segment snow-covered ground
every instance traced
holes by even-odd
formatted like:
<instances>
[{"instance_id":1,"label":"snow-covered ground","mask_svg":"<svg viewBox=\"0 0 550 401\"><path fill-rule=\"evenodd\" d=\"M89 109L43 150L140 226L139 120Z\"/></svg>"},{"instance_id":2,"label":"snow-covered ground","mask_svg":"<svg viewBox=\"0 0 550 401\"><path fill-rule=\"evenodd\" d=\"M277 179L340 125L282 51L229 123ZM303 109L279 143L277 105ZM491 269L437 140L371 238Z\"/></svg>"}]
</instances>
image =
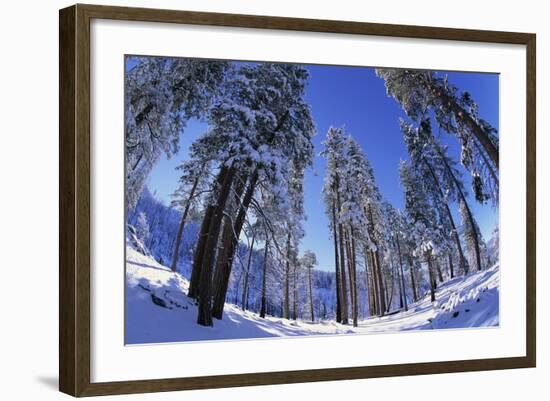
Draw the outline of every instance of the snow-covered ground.
<instances>
[{"instance_id":1,"label":"snow-covered ground","mask_svg":"<svg viewBox=\"0 0 550 401\"><path fill-rule=\"evenodd\" d=\"M188 281L178 273L174 273L168 268L157 263L153 258L141 254L128 245L126 267L126 344L134 344L207 340L254 338L290 336L387 332L410 330L499 326L499 275L498 264L482 272L469 275L466 279L459 277L449 281L440 287L436 294L437 301L432 304L428 296L409 306L409 310L380 318L376 317L359 321L358 327L327 321L316 322L294 321L274 317L260 318L256 313L244 311L232 304L225 304L223 320L214 320L214 327L204 327L196 324L197 308L192 300L187 297Z\"/></svg>"}]
</instances>

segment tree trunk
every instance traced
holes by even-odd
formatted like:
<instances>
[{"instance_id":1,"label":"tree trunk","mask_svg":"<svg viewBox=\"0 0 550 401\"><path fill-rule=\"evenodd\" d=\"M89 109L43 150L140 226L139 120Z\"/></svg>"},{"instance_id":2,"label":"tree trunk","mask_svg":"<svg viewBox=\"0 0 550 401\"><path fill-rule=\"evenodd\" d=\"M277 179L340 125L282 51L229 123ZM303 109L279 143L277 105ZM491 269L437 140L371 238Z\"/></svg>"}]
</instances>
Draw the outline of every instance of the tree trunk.
<instances>
[{"instance_id":1,"label":"tree trunk","mask_svg":"<svg viewBox=\"0 0 550 401\"><path fill-rule=\"evenodd\" d=\"M354 286L353 279L353 275L352 270L353 272L352 262L351 247L348 229L344 227L344 240L346 253L347 269L349 288L350 298L351 314L353 320L353 316L355 309L354 297L353 290Z\"/></svg>"},{"instance_id":2,"label":"tree trunk","mask_svg":"<svg viewBox=\"0 0 550 401\"><path fill-rule=\"evenodd\" d=\"M312 267L309 267L308 270L309 293L310 309L311 320L313 324L315 322L314 311L313 297L312 288Z\"/></svg>"},{"instance_id":3,"label":"tree trunk","mask_svg":"<svg viewBox=\"0 0 550 401\"><path fill-rule=\"evenodd\" d=\"M341 282L342 304L341 302L342 312L342 324L348 324L348 292L347 287L346 270L345 249L343 227L340 223L338 229L339 233L340 251L340 259L341 277L340 275Z\"/></svg>"},{"instance_id":4,"label":"tree trunk","mask_svg":"<svg viewBox=\"0 0 550 401\"><path fill-rule=\"evenodd\" d=\"M341 284L339 262L338 239L337 233L336 212L336 208L334 200L332 205L333 237L334 241L335 261L335 275L336 297L336 322L342 322L341 303L342 303Z\"/></svg>"},{"instance_id":5,"label":"tree trunk","mask_svg":"<svg viewBox=\"0 0 550 401\"><path fill-rule=\"evenodd\" d=\"M410 275L411 279L411 285L413 296L413 300L415 303L418 299L416 284L414 269L414 265L412 259L410 255L407 256L407 257L409 268Z\"/></svg>"},{"instance_id":6,"label":"tree trunk","mask_svg":"<svg viewBox=\"0 0 550 401\"><path fill-rule=\"evenodd\" d=\"M285 266L285 276L284 289L283 312L283 316L285 319L289 319L290 313L289 302L290 290L289 285L290 287L290 260L291 248L290 250L291 242L291 234L289 231L287 241L287 254Z\"/></svg>"},{"instance_id":7,"label":"tree trunk","mask_svg":"<svg viewBox=\"0 0 550 401\"><path fill-rule=\"evenodd\" d=\"M449 251L448 258L449 268L450 278L453 279L454 277L454 269L453 265L452 256L450 252Z\"/></svg>"},{"instance_id":8,"label":"tree trunk","mask_svg":"<svg viewBox=\"0 0 550 401\"><path fill-rule=\"evenodd\" d=\"M452 171L445 158L441 157L448 172L452 178L460 198L464 204L467 213L467 217L473 229L474 235L474 242L476 262L478 271L482 270L481 269L481 262L478 235L475 222L472 214L460 185L460 184ZM464 271L467 273L467 270Z\"/></svg>"},{"instance_id":9,"label":"tree trunk","mask_svg":"<svg viewBox=\"0 0 550 401\"><path fill-rule=\"evenodd\" d=\"M480 144L474 141L474 145L475 145L483 160L485 165L486 165L487 169L492 177L494 182L497 186L497 190L499 185L499 180L497 174L494 170L492 166L488 161L486 155L487 154L480 149Z\"/></svg>"},{"instance_id":10,"label":"tree trunk","mask_svg":"<svg viewBox=\"0 0 550 401\"><path fill-rule=\"evenodd\" d=\"M191 188L185 208L181 219L176 238L175 244L173 250L171 269L174 272L176 272L177 266L177 262L179 254L179 249L187 217L190 208L191 202L193 198L202 174L196 177Z\"/></svg>"},{"instance_id":11,"label":"tree trunk","mask_svg":"<svg viewBox=\"0 0 550 401\"><path fill-rule=\"evenodd\" d=\"M208 237L208 232L213 214L215 209L214 205L208 205L201 224L201 228L194 254L194 259L188 293L188 296L196 299L199 294L199 287L201 272L204 256L205 245ZM221 173L217 176L219 181Z\"/></svg>"},{"instance_id":12,"label":"tree trunk","mask_svg":"<svg viewBox=\"0 0 550 401\"><path fill-rule=\"evenodd\" d=\"M395 289L394 280L396 274L395 270L395 266L393 262L393 260L390 256L390 263L391 275L390 273L391 278L390 280L391 288L388 284L387 280L387 276L385 277L384 278L387 297L386 302L386 312L390 313L393 302L393 298ZM400 308L404 307L402 306L404 305L400 304ZM399 278L397 281L398 285L399 283Z\"/></svg>"},{"instance_id":13,"label":"tree trunk","mask_svg":"<svg viewBox=\"0 0 550 401\"><path fill-rule=\"evenodd\" d=\"M440 263L437 259L436 262L435 262L438 275L439 282L442 283L444 282Z\"/></svg>"},{"instance_id":14,"label":"tree trunk","mask_svg":"<svg viewBox=\"0 0 550 401\"><path fill-rule=\"evenodd\" d=\"M293 281L293 312L292 316L293 320L297 320L297 318L298 312L297 314L298 305L297 296L298 298L297 289L297 263L294 259L293 268L293 273L292 277Z\"/></svg>"},{"instance_id":15,"label":"tree trunk","mask_svg":"<svg viewBox=\"0 0 550 401\"><path fill-rule=\"evenodd\" d=\"M454 220L453 216L449 207L448 202L444 201L445 197L442 189L440 185L439 186L439 181L432 167L423 156L423 163L427 166L431 176L438 190L441 200L444 204L446 210L447 216L451 225L453 239L454 239L459 257L459 267L465 271L467 270L466 263L462 247L456 226Z\"/></svg>"},{"instance_id":16,"label":"tree trunk","mask_svg":"<svg viewBox=\"0 0 550 401\"><path fill-rule=\"evenodd\" d=\"M342 298L341 299L341 310L342 324L348 324L348 307L347 290L345 266L346 266L344 246L344 241L343 228L341 222L338 225L338 232L340 251L341 289ZM337 190L337 212L340 216L340 211L341 205L340 194ZM339 188L339 177L336 173L335 180L336 184L336 188Z\"/></svg>"},{"instance_id":17,"label":"tree trunk","mask_svg":"<svg viewBox=\"0 0 550 401\"><path fill-rule=\"evenodd\" d=\"M213 316L218 319L222 319L224 306L232 268L234 257L238 246L240 234L245 221L247 212L257 184L258 174L256 170L252 175L241 203L239 205L240 195L245 185L246 177L242 178L235 191L235 201L238 206L237 218L234 221L234 226L229 225L224 227L223 240L223 251L218 257L216 271L214 277L214 287Z\"/></svg>"},{"instance_id":18,"label":"tree trunk","mask_svg":"<svg viewBox=\"0 0 550 401\"><path fill-rule=\"evenodd\" d=\"M248 301L248 296L249 276L250 268L255 240L255 233L253 233L251 243L248 254L247 265L244 277L244 281L242 299L242 309L245 310L247 309Z\"/></svg>"},{"instance_id":19,"label":"tree trunk","mask_svg":"<svg viewBox=\"0 0 550 401\"><path fill-rule=\"evenodd\" d=\"M353 319L353 326L356 327L358 326L358 308L357 285L356 262L356 251L353 227L350 227L351 247L351 263L350 265L352 274L351 274L353 305L353 309L352 313Z\"/></svg>"},{"instance_id":20,"label":"tree trunk","mask_svg":"<svg viewBox=\"0 0 550 401\"><path fill-rule=\"evenodd\" d=\"M219 234L223 217L223 213L230 191L235 172L235 168L227 168L228 171L219 191L218 198L212 217L204 250L204 256L200 274L199 303L197 323L206 326L212 326L212 311L211 307L212 299L212 272L215 261L216 253L215 251L218 241ZM226 169L225 165L222 169Z\"/></svg>"},{"instance_id":21,"label":"tree trunk","mask_svg":"<svg viewBox=\"0 0 550 401\"><path fill-rule=\"evenodd\" d=\"M428 90L440 98L441 102L451 110L456 120L460 121L471 130L475 138L480 144L491 159L498 171L499 168L499 155L498 150L485 131L480 126L455 100L443 93L441 89L433 85L430 81L422 80L422 82Z\"/></svg>"},{"instance_id":22,"label":"tree trunk","mask_svg":"<svg viewBox=\"0 0 550 401\"><path fill-rule=\"evenodd\" d=\"M267 262L269 245L269 241L267 237L267 232L266 235L266 239L264 252L264 256L262 274L262 284L261 301L260 316L261 318L265 318L266 314L266 282Z\"/></svg>"},{"instance_id":23,"label":"tree trunk","mask_svg":"<svg viewBox=\"0 0 550 401\"><path fill-rule=\"evenodd\" d=\"M433 272L433 268L432 263L433 265L431 253L432 252L428 251L425 253L428 265L428 269L430 286L431 302L433 302L436 300L435 295L435 278Z\"/></svg>"},{"instance_id":24,"label":"tree trunk","mask_svg":"<svg viewBox=\"0 0 550 401\"><path fill-rule=\"evenodd\" d=\"M408 306L406 297L404 273L403 268L402 254L401 251L399 236L397 234L396 238L398 253L399 263L400 269L401 289L404 305L405 311L408 311Z\"/></svg>"},{"instance_id":25,"label":"tree trunk","mask_svg":"<svg viewBox=\"0 0 550 401\"><path fill-rule=\"evenodd\" d=\"M372 278L372 264L369 270L369 251L365 248L363 252L364 256L365 270L366 285L367 289L368 301L368 308L369 316L372 316L376 314L374 309L375 305L374 296L374 292Z\"/></svg>"},{"instance_id":26,"label":"tree trunk","mask_svg":"<svg viewBox=\"0 0 550 401\"><path fill-rule=\"evenodd\" d=\"M377 273L379 293L378 299L379 301L379 315L384 316L386 309L386 295L385 288L382 275L382 268L380 264L379 255L378 250L374 251L374 255Z\"/></svg>"}]
</instances>

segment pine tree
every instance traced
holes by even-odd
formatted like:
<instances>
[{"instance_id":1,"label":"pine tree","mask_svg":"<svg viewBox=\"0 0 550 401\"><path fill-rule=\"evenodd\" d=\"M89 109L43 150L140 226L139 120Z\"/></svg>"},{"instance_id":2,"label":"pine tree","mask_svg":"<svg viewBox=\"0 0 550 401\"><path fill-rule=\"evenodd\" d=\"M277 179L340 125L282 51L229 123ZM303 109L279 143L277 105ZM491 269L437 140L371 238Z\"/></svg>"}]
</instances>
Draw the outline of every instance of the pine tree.
<instances>
[{"instance_id":1,"label":"pine tree","mask_svg":"<svg viewBox=\"0 0 550 401\"><path fill-rule=\"evenodd\" d=\"M453 189L455 185L454 181L447 179L448 175L445 171L438 154L434 151L435 139L432 134L429 119L423 119L418 129L400 119L401 130L412 162L421 173L427 183L427 188L437 208L441 211L440 215L442 223L449 226L448 231L449 235L454 241L457 253L459 257L459 267L464 271L468 270L464 256L460 239L449 204L451 194L457 193Z\"/></svg>"},{"instance_id":2,"label":"pine tree","mask_svg":"<svg viewBox=\"0 0 550 401\"><path fill-rule=\"evenodd\" d=\"M142 243L146 243L150 235L150 230L146 214L142 212L140 212L138 216L135 229L136 229L136 235L138 238Z\"/></svg>"},{"instance_id":3,"label":"pine tree","mask_svg":"<svg viewBox=\"0 0 550 401\"><path fill-rule=\"evenodd\" d=\"M404 264L402 250L402 243L404 243L406 226L405 220L400 211L394 208L389 202L385 201L383 204L383 208L389 233L389 240L393 246L393 250L397 253L398 271L398 285L400 293L400 301L401 307L408 311L408 306L404 274Z\"/></svg>"},{"instance_id":4,"label":"pine tree","mask_svg":"<svg viewBox=\"0 0 550 401\"><path fill-rule=\"evenodd\" d=\"M312 322L315 322L313 295L312 271L318 263L316 256L314 252L310 250L306 250L301 258L300 263L307 271L308 289L308 294L310 310L310 317Z\"/></svg>"},{"instance_id":5,"label":"pine tree","mask_svg":"<svg viewBox=\"0 0 550 401\"><path fill-rule=\"evenodd\" d=\"M323 190L324 198L331 227L334 243L337 306L336 315L337 321L346 324L348 319L347 312L347 295L345 292L345 258L341 245L343 242L340 219L341 207L341 179L345 163L345 136L343 128L330 127L327 133L326 139L323 143L326 149L320 154L327 159L327 172L325 179Z\"/></svg>"},{"instance_id":6,"label":"pine tree","mask_svg":"<svg viewBox=\"0 0 550 401\"><path fill-rule=\"evenodd\" d=\"M376 69L376 73L385 80L387 93L399 102L409 117L419 122L425 116L427 109L431 109L439 126L445 131L455 136L459 141L462 147L461 163L471 173L474 192L478 201L483 202L489 198L498 205L499 167L498 138L496 129L479 116L478 107L468 92L461 92L447 80L447 76L441 77L436 72L422 70Z\"/></svg>"},{"instance_id":7,"label":"pine tree","mask_svg":"<svg viewBox=\"0 0 550 401\"><path fill-rule=\"evenodd\" d=\"M125 108L126 200L127 209L133 210L144 187L148 175L162 154L170 157L178 152L180 134L190 119L204 117L213 101L222 93L225 76L229 73L230 67L227 62L180 58L176 59L153 57L131 57L129 60L136 64L125 75Z\"/></svg>"},{"instance_id":8,"label":"pine tree","mask_svg":"<svg viewBox=\"0 0 550 401\"><path fill-rule=\"evenodd\" d=\"M229 195L236 184L237 171L247 173L239 180L247 183L245 193L248 199L240 201L237 216L245 218L260 180L278 196L285 197L285 179L292 175L290 169L299 171L311 164L313 146L311 142L314 128L309 109L303 100L304 88L308 77L306 69L298 65L265 63L256 65L243 65L228 84L226 96L210 110L209 119L210 130L192 145L192 151L199 157L220 162L218 182L220 189L215 200L211 203L203 221L204 232L206 240L198 243L189 292L199 298L199 324L211 325L212 274L216 256L222 256L223 260L215 264L226 270L220 274L222 281L214 280L221 290L215 290L214 294L220 294L216 303L225 298L224 289L229 278L234 250L220 253L216 251L221 224ZM234 227L233 234L238 239L241 227Z\"/></svg>"},{"instance_id":9,"label":"pine tree","mask_svg":"<svg viewBox=\"0 0 550 401\"><path fill-rule=\"evenodd\" d=\"M413 232L416 246L415 253L427 263L431 297L432 302L435 301L435 288L436 290L434 258L438 255L439 247L442 241L442 234L438 226L434 208L432 206L426 193L425 182L418 175L416 170L412 168L405 162L401 161L399 169L401 180L405 195L405 209L413 227Z\"/></svg>"},{"instance_id":10,"label":"pine tree","mask_svg":"<svg viewBox=\"0 0 550 401\"><path fill-rule=\"evenodd\" d=\"M176 168L182 172L179 182L179 186L172 195L173 200L171 205L182 209L182 216L175 239L172 255L171 269L175 272L177 268L177 264L182 237L186 222L190 211L193 207L197 207L201 196L207 191L209 167L209 163L196 160L188 160Z\"/></svg>"}]
</instances>

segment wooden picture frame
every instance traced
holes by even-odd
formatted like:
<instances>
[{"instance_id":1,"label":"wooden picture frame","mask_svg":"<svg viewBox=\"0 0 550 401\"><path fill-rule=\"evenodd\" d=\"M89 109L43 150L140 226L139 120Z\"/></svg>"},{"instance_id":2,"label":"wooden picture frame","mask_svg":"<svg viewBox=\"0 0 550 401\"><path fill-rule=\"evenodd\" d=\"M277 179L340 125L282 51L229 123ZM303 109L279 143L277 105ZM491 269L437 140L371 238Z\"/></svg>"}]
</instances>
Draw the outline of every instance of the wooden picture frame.
<instances>
[{"instance_id":1,"label":"wooden picture frame","mask_svg":"<svg viewBox=\"0 0 550 401\"><path fill-rule=\"evenodd\" d=\"M87 396L260 385L354 379L534 367L536 363L536 286L535 265L536 243L536 141L535 137L536 103L536 38L534 34L337 21L182 11L86 5L79 4L60 10L59 19L60 37L59 102L59 150L60 154L59 175L59 254L59 391L75 396ZM527 93L526 141L527 145L526 287L526 356L515 357L372 366L286 371L129 381L92 383L90 379L91 347L90 320L90 206L90 23L91 19L101 19L215 26L366 35L524 45L526 49Z\"/></svg>"}]
</instances>

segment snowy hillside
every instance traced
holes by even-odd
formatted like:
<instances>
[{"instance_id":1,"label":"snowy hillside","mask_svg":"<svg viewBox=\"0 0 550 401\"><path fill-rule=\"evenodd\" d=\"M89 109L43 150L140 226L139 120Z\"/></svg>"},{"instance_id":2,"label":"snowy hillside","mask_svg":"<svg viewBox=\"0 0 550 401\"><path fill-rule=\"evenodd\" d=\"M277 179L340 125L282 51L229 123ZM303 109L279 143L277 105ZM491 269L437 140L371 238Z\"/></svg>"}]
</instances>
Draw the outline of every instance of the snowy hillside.
<instances>
[{"instance_id":1,"label":"snowy hillside","mask_svg":"<svg viewBox=\"0 0 550 401\"><path fill-rule=\"evenodd\" d=\"M196 325L197 308L193 300L187 297L188 281L178 273L173 272L153 259L138 252L131 247L127 247L126 276L126 344L134 344L207 340L334 334L385 332L408 330L499 326L499 272L498 265L479 273L472 274L464 279L460 277L447 282L436 291L437 301L432 305L428 295L415 304L410 305L409 310L380 318L376 317L361 320L356 328L331 321L322 321L314 323L299 320L295 321L272 317L260 318L257 313L244 311L232 304L226 303L223 320L214 320L214 328Z\"/></svg>"}]
</instances>

